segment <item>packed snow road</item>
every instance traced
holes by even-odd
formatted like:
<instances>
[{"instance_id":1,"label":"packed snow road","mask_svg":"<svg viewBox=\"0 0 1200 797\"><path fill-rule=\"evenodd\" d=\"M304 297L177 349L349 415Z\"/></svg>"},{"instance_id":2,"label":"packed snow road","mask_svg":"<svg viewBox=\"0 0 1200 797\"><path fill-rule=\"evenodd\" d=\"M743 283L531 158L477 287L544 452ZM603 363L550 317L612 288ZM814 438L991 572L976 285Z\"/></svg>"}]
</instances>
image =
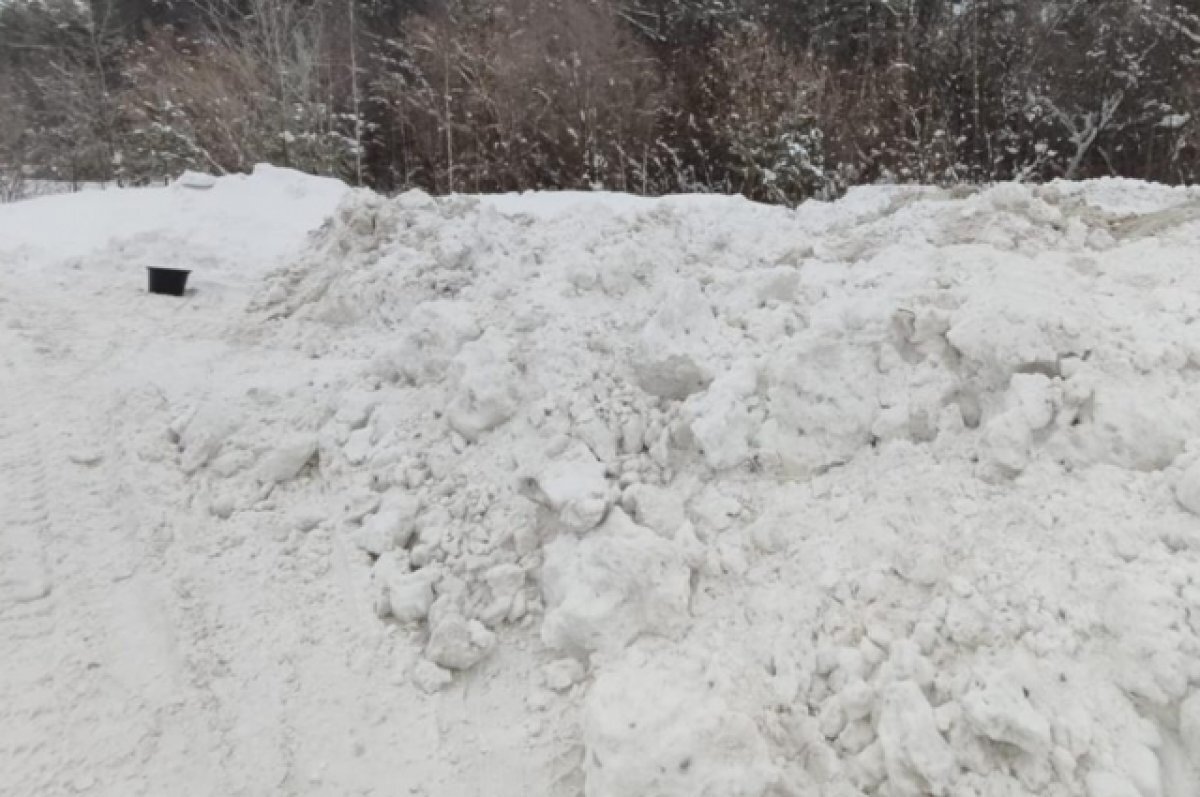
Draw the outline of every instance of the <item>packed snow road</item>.
<instances>
[{"instance_id":1,"label":"packed snow road","mask_svg":"<svg viewBox=\"0 0 1200 797\"><path fill-rule=\"evenodd\" d=\"M963 191L875 188L793 211L717 197L646 199L600 194L388 199L274 168L250 176L48 198L0 207L0 795L546 795L553 797L1040 795L1092 797L1193 797L1200 792L1200 271L1200 193L1121 180ZM180 299L145 294L145 266L192 268L191 292Z\"/></svg>"}]
</instances>

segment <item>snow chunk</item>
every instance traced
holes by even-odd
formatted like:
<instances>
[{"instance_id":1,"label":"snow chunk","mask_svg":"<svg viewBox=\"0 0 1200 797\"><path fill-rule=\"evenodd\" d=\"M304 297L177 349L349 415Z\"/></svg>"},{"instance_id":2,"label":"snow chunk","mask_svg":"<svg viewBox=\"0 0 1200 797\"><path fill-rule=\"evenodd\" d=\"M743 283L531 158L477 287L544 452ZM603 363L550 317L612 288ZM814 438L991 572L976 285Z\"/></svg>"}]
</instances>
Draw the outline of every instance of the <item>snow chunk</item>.
<instances>
[{"instance_id":1,"label":"snow chunk","mask_svg":"<svg viewBox=\"0 0 1200 797\"><path fill-rule=\"evenodd\" d=\"M241 420L233 409L214 403L204 405L182 424L178 434L181 451L180 465L186 474L193 474L214 458L226 441L239 427Z\"/></svg>"},{"instance_id":2,"label":"snow chunk","mask_svg":"<svg viewBox=\"0 0 1200 797\"><path fill-rule=\"evenodd\" d=\"M440 691L450 685L454 679L452 673L427 659L419 658L413 666L411 674L414 685L427 694L432 694Z\"/></svg>"},{"instance_id":3,"label":"snow chunk","mask_svg":"<svg viewBox=\"0 0 1200 797\"><path fill-rule=\"evenodd\" d=\"M681 552L673 544L648 529L635 524L622 510L614 508L601 528L581 539L563 535L547 547L542 586L548 609L542 627L542 639L549 647L581 654L618 651L643 632L674 637L685 626L690 592L690 571Z\"/></svg>"},{"instance_id":4,"label":"snow chunk","mask_svg":"<svg viewBox=\"0 0 1200 797\"><path fill-rule=\"evenodd\" d=\"M719 328L710 304L696 281L686 281L668 290L655 314L644 327L638 341L632 365L637 384L648 393L666 399L683 399L705 388L713 379L707 363L719 335Z\"/></svg>"},{"instance_id":5,"label":"snow chunk","mask_svg":"<svg viewBox=\"0 0 1200 797\"><path fill-rule=\"evenodd\" d=\"M417 572L395 576L389 583L388 600L392 616L403 622L418 622L426 617L433 602L432 581L423 570Z\"/></svg>"},{"instance_id":6,"label":"snow chunk","mask_svg":"<svg viewBox=\"0 0 1200 797\"><path fill-rule=\"evenodd\" d=\"M465 345L453 362L451 368L455 394L447 411L450 427L468 441L475 441L484 433L501 425L514 415L519 407L521 376L514 364L509 360L511 352L508 343L498 336L486 334L480 339Z\"/></svg>"},{"instance_id":7,"label":"snow chunk","mask_svg":"<svg viewBox=\"0 0 1200 797\"><path fill-rule=\"evenodd\" d=\"M216 184L216 178L208 174L187 170L176 179L173 184L178 187L189 189L205 190L210 189Z\"/></svg>"},{"instance_id":8,"label":"snow chunk","mask_svg":"<svg viewBox=\"0 0 1200 797\"><path fill-rule=\"evenodd\" d=\"M1031 755L1043 756L1048 753L1051 743L1050 725L1046 719L1036 712L1023 695L1019 685L1004 676L989 676L983 687L971 691L962 698L963 713L970 725L980 734L993 741L1011 744Z\"/></svg>"},{"instance_id":9,"label":"snow chunk","mask_svg":"<svg viewBox=\"0 0 1200 797\"><path fill-rule=\"evenodd\" d=\"M869 351L852 345L835 330L825 330L820 334L812 333L772 357L765 371L767 378L768 417L757 436L760 448L790 476L803 477L836 463L846 461L865 446L879 406L877 395L878 373L874 357Z\"/></svg>"},{"instance_id":10,"label":"snow chunk","mask_svg":"<svg viewBox=\"0 0 1200 797\"><path fill-rule=\"evenodd\" d=\"M1061 401L1055 390L1053 381L1044 374L1032 373L1018 373L1013 375L1010 385L1011 402L1032 431L1045 428L1052 422Z\"/></svg>"},{"instance_id":11,"label":"snow chunk","mask_svg":"<svg viewBox=\"0 0 1200 797\"><path fill-rule=\"evenodd\" d=\"M390 495L382 501L380 510L367 518L360 529L356 530L353 535L354 542L363 550L374 555L379 555L395 547L401 548L406 547L415 530L420 504L416 497L408 494Z\"/></svg>"},{"instance_id":12,"label":"snow chunk","mask_svg":"<svg viewBox=\"0 0 1200 797\"><path fill-rule=\"evenodd\" d=\"M941 795L947 793L954 767L955 757L950 747L938 731L933 710L917 685L909 680L891 684L883 692L877 731L892 792L897 797L916 797L927 794Z\"/></svg>"},{"instance_id":13,"label":"snow chunk","mask_svg":"<svg viewBox=\"0 0 1200 797\"><path fill-rule=\"evenodd\" d=\"M578 533L586 532L598 525L604 518L609 506L609 494L604 465L582 447L563 459L554 461L544 468L538 475L527 482L527 493L530 498L548 508L555 513L565 529Z\"/></svg>"},{"instance_id":14,"label":"snow chunk","mask_svg":"<svg viewBox=\"0 0 1200 797\"><path fill-rule=\"evenodd\" d=\"M476 620L467 620L458 614L450 614L436 623L431 632L425 654L431 661L440 666L452 670L466 670L478 663L493 647L496 636Z\"/></svg>"},{"instance_id":15,"label":"snow chunk","mask_svg":"<svg viewBox=\"0 0 1200 797\"><path fill-rule=\"evenodd\" d=\"M654 530L661 536L671 538L687 520L684 496L677 490L671 490L653 485L639 483L630 486L622 493L622 506L633 518L639 524Z\"/></svg>"},{"instance_id":16,"label":"snow chunk","mask_svg":"<svg viewBox=\"0 0 1200 797\"><path fill-rule=\"evenodd\" d=\"M417 305L409 315L403 342L397 347L377 356L374 369L382 376L389 378L403 377L406 381L417 385L439 380L445 375L453 359L465 344L480 337L481 331L476 320L478 310L471 303L458 300L430 300Z\"/></svg>"},{"instance_id":17,"label":"snow chunk","mask_svg":"<svg viewBox=\"0 0 1200 797\"><path fill-rule=\"evenodd\" d=\"M1099 456L1121 466L1144 471L1158 470L1167 467L1183 450L1191 420L1162 386L1150 383L1123 385L1115 382L1095 392L1094 406L1095 438L1100 447Z\"/></svg>"},{"instance_id":18,"label":"snow chunk","mask_svg":"<svg viewBox=\"0 0 1200 797\"><path fill-rule=\"evenodd\" d=\"M1200 515L1200 460L1197 460L1183 472L1175 486L1175 495L1180 504L1193 514Z\"/></svg>"},{"instance_id":19,"label":"snow chunk","mask_svg":"<svg viewBox=\"0 0 1200 797\"><path fill-rule=\"evenodd\" d=\"M1019 412L1009 411L999 415L989 421L983 433L983 447L989 461L1008 475L1019 473L1026 468L1030 461L1032 444L1032 434L1028 423Z\"/></svg>"},{"instance_id":20,"label":"snow chunk","mask_svg":"<svg viewBox=\"0 0 1200 797\"><path fill-rule=\"evenodd\" d=\"M731 709L711 683L693 674L652 664L627 665L602 673L588 695L584 725L586 797L629 797L633 795L655 795L659 797L695 797L699 795L721 795L725 797L766 797L778 783L778 775L770 763L766 745L751 717Z\"/></svg>"},{"instance_id":21,"label":"snow chunk","mask_svg":"<svg viewBox=\"0 0 1200 797\"><path fill-rule=\"evenodd\" d=\"M306 434L294 436L277 447L261 460L257 469L257 480L265 484L277 484L289 481L295 477L308 463L316 452L318 443L316 435Z\"/></svg>"},{"instance_id":22,"label":"snow chunk","mask_svg":"<svg viewBox=\"0 0 1200 797\"><path fill-rule=\"evenodd\" d=\"M724 470L738 466L750 456L750 439L759 426L747 407L746 399L755 392L757 384L757 371L753 362L741 362L714 381L706 391L690 398L684 408L684 416L688 421L692 435L709 466L716 470Z\"/></svg>"},{"instance_id":23,"label":"snow chunk","mask_svg":"<svg viewBox=\"0 0 1200 797\"><path fill-rule=\"evenodd\" d=\"M524 613L525 599L522 591L525 583L525 572L519 565L507 563L496 565L488 569L484 578L491 596L491 602L479 612L478 618L488 626L493 626L505 618L514 619Z\"/></svg>"},{"instance_id":24,"label":"snow chunk","mask_svg":"<svg viewBox=\"0 0 1200 797\"><path fill-rule=\"evenodd\" d=\"M392 552L385 552L376 562L372 571L372 577L377 589L378 613L385 617L390 615L400 622L415 623L424 620L428 615L434 600L433 587L438 575L427 568L410 573L406 563L402 564Z\"/></svg>"}]
</instances>

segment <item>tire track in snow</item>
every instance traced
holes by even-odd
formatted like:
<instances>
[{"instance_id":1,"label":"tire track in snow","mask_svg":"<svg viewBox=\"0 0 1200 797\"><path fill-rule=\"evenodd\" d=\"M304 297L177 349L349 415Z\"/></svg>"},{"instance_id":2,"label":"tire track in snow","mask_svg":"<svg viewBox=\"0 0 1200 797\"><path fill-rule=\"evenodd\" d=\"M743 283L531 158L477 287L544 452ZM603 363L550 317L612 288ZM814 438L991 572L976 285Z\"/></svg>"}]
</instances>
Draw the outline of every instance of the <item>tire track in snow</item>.
<instances>
[{"instance_id":1,"label":"tire track in snow","mask_svg":"<svg viewBox=\"0 0 1200 797\"><path fill-rule=\"evenodd\" d=\"M0 674L0 792L7 794L49 793L60 752L58 748L65 722L51 662L57 662L61 652L58 638L59 596L54 593L47 552L50 520L46 497L46 468L42 452L40 421L22 361L17 356L26 344L9 330L0 330L0 349L5 353L3 364L5 378L0 382Z\"/></svg>"},{"instance_id":2,"label":"tire track in snow","mask_svg":"<svg viewBox=\"0 0 1200 797\"><path fill-rule=\"evenodd\" d=\"M208 351L186 347L208 333L175 307L121 291L92 291L90 313L70 313L82 296L53 304L0 274L0 310L21 309L0 324L0 467L20 468L21 478L5 480L44 516L37 544L24 546L54 565L54 589L35 611L42 625L10 629L0 623L0 700L21 690L4 660L21 635L39 638L39 645L19 648L38 687L24 692L28 718L5 699L0 712L0 795L95 794L249 795L311 792L308 769L292 758L297 744L289 719L295 695L287 634L275 641L266 620L296 599L294 580L276 572L275 544L256 545L246 529L214 527L206 510L190 511L196 485L174 467L165 431L172 407L157 384L156 362L181 350L156 348L167 338L200 355L195 367L204 367ZM6 745L38 750L36 759L17 767ZM36 436L19 422L40 413L47 421ZM242 557L245 542L256 554Z\"/></svg>"},{"instance_id":3,"label":"tire track in snow","mask_svg":"<svg viewBox=\"0 0 1200 797\"><path fill-rule=\"evenodd\" d=\"M13 320L0 331L0 559L0 794L17 796L73 793L128 795L160 792L161 785L173 782L172 793L202 795L223 793L211 753L211 724L197 695L178 679L177 655L165 585L145 567L142 539L151 527L144 497L128 478L122 413L90 397L108 394L94 357L112 344L111 330L79 330L80 321L60 312L43 312L22 301L25 318L36 319L36 327ZM92 352L55 348L59 330L79 338Z\"/></svg>"},{"instance_id":4,"label":"tire track in snow","mask_svg":"<svg viewBox=\"0 0 1200 797\"><path fill-rule=\"evenodd\" d=\"M45 499L45 469L34 445L30 445L29 435L21 435L13 428L22 420L9 410L6 420L8 428L1 441L0 468L4 481L2 488L4 493L3 539L0 543L0 561L4 561L3 574L0 578L0 606L7 610L37 601L47 596L50 590L49 576L42 553L44 528L47 518Z\"/></svg>"}]
</instances>

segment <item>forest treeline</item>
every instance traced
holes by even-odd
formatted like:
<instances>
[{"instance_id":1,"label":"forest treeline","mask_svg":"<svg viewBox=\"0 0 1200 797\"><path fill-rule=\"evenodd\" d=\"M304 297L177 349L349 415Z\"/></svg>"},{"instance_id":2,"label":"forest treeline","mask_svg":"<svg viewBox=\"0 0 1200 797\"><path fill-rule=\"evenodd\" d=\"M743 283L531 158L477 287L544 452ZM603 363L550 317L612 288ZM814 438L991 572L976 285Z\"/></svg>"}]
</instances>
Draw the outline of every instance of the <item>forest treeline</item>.
<instances>
[{"instance_id":1,"label":"forest treeline","mask_svg":"<svg viewBox=\"0 0 1200 797\"><path fill-rule=\"evenodd\" d=\"M138 184L191 169L227 174L267 161L390 191L416 186L438 193L547 188L603 188L649 194L696 191L735 192L774 203L835 195L849 185L875 181L947 183L1119 175L1173 182L1193 181L1200 166L1200 0L360 0L0 0L0 192L30 178Z\"/></svg>"}]
</instances>

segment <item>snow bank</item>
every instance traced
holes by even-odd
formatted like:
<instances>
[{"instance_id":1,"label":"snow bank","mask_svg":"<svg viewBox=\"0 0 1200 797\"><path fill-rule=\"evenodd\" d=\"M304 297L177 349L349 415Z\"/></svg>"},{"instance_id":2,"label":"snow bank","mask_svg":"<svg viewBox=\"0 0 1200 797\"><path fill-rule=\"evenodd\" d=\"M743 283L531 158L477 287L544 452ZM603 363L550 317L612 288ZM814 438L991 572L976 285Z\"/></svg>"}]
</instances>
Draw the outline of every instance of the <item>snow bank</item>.
<instances>
[{"instance_id":1,"label":"snow bank","mask_svg":"<svg viewBox=\"0 0 1200 797\"><path fill-rule=\"evenodd\" d=\"M428 617L428 660L458 670L487 656L504 624L535 625L551 656L569 654L591 664L584 735L587 794L1024 794L1183 796L1196 787L1179 714L1198 682L1196 460L1200 433L1200 279L1181 228L1148 237L1125 225L1132 216L1176 208L1181 191L1109 184L1003 185L957 197L931 189L860 190L842 205L805 205L795 212L722 199L644 200L592 195L432 199L415 191L390 201L362 192L349 195L310 252L265 288L246 326L265 324L312 356L359 360L360 376L320 397L331 419L320 431L321 483L382 505L402 495L414 512L414 533L374 535L370 508L342 519L386 584L420 577L398 618ZM700 671L717 666L738 687L716 692ZM702 668L691 676L673 670L678 656Z\"/></svg>"},{"instance_id":2,"label":"snow bank","mask_svg":"<svg viewBox=\"0 0 1200 797\"><path fill-rule=\"evenodd\" d=\"M117 272L152 266L196 269L198 279L258 277L279 265L278 258L301 242L306 233L322 223L347 189L340 181L312 177L290 170L260 165L249 175L236 175L201 181L189 173L168 187L83 192L39 198L5 207L0 215L0 256L7 264L38 268L71 268L87 272L106 271Z\"/></svg>"}]
</instances>

